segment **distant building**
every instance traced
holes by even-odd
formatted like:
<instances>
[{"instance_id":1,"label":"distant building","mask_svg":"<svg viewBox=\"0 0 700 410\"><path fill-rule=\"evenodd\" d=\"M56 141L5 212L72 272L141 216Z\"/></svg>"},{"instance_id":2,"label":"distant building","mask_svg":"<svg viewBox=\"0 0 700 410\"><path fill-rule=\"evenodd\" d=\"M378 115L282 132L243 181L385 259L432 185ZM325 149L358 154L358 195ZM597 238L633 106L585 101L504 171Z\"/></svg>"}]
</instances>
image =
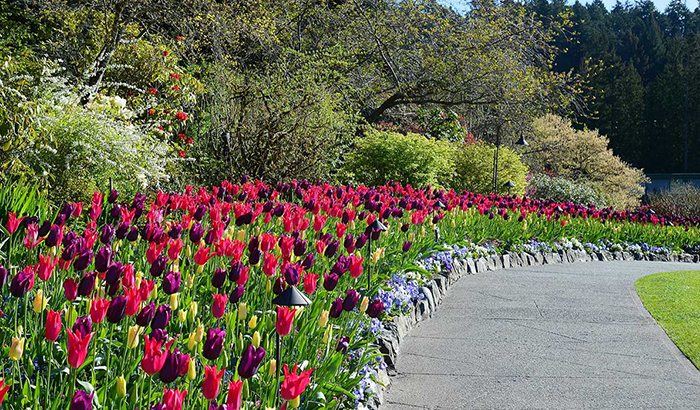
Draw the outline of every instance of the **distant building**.
<instances>
[{"instance_id":1,"label":"distant building","mask_svg":"<svg viewBox=\"0 0 700 410\"><path fill-rule=\"evenodd\" d=\"M647 193L661 192L669 189L671 185L676 183L691 184L696 187L700 188L700 173L653 173L651 174L647 174L651 181L645 185Z\"/></svg>"}]
</instances>

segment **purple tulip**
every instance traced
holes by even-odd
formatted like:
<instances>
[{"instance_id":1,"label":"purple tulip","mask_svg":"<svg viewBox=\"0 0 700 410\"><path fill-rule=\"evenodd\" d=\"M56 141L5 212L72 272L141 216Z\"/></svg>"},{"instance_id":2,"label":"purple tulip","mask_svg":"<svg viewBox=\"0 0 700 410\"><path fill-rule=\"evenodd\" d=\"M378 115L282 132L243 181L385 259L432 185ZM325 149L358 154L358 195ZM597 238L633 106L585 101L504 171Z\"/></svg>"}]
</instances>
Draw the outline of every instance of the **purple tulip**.
<instances>
[{"instance_id":1,"label":"purple tulip","mask_svg":"<svg viewBox=\"0 0 700 410\"><path fill-rule=\"evenodd\" d=\"M81 271L85 269L89 266L93 259L93 253L91 249L86 249L77 256L73 264L75 271Z\"/></svg>"},{"instance_id":2,"label":"purple tulip","mask_svg":"<svg viewBox=\"0 0 700 410\"><path fill-rule=\"evenodd\" d=\"M62 227L58 225L52 225L50 228L46 238L44 244L49 248L56 246L61 239L62 233Z\"/></svg>"},{"instance_id":3,"label":"purple tulip","mask_svg":"<svg viewBox=\"0 0 700 410\"><path fill-rule=\"evenodd\" d=\"M227 274L224 268L217 268L212 276L211 281L212 286L213 286L218 289L219 289L223 286L226 279Z\"/></svg>"},{"instance_id":4,"label":"purple tulip","mask_svg":"<svg viewBox=\"0 0 700 410\"><path fill-rule=\"evenodd\" d=\"M315 262L315 258L313 253L309 253L305 258L302 263L302 266L307 270L312 268Z\"/></svg>"},{"instance_id":5,"label":"purple tulip","mask_svg":"<svg viewBox=\"0 0 700 410\"><path fill-rule=\"evenodd\" d=\"M72 327L72 331L75 333L80 333L83 337L87 337L92 331L93 323L90 316L82 316L78 317Z\"/></svg>"},{"instance_id":6,"label":"purple tulip","mask_svg":"<svg viewBox=\"0 0 700 410\"><path fill-rule=\"evenodd\" d=\"M273 293L277 295L281 294L285 289L286 287L286 283L284 277L280 276L276 280L273 286Z\"/></svg>"},{"instance_id":7,"label":"purple tulip","mask_svg":"<svg viewBox=\"0 0 700 410\"><path fill-rule=\"evenodd\" d=\"M159 305L156 309L153 319L151 322L151 328L154 329L165 329L165 328L171 319L172 315L171 309L169 305Z\"/></svg>"},{"instance_id":8,"label":"purple tulip","mask_svg":"<svg viewBox=\"0 0 700 410\"><path fill-rule=\"evenodd\" d=\"M245 287L243 285L239 285L235 288L234 288L232 292L230 293L229 300L230 303L237 303L242 297L245 291Z\"/></svg>"},{"instance_id":9,"label":"purple tulip","mask_svg":"<svg viewBox=\"0 0 700 410\"><path fill-rule=\"evenodd\" d=\"M78 286L78 295L86 297L90 295L95 287L97 272L91 272L89 273L85 273L81 279Z\"/></svg>"},{"instance_id":10,"label":"purple tulip","mask_svg":"<svg viewBox=\"0 0 700 410\"><path fill-rule=\"evenodd\" d=\"M328 292L333 291L336 287L338 283L339 279L338 275L334 273L329 273L331 274L324 274L323 286L325 290L330 291Z\"/></svg>"},{"instance_id":11,"label":"purple tulip","mask_svg":"<svg viewBox=\"0 0 700 410\"><path fill-rule=\"evenodd\" d=\"M125 239L128 233L129 233L129 229L130 227L128 223L120 223L120 224L117 229L115 235L118 239Z\"/></svg>"},{"instance_id":12,"label":"purple tulip","mask_svg":"<svg viewBox=\"0 0 700 410\"><path fill-rule=\"evenodd\" d=\"M162 287L165 293L169 295L176 293L179 291L181 284L181 276L180 272L169 271L163 278Z\"/></svg>"},{"instance_id":13,"label":"purple tulip","mask_svg":"<svg viewBox=\"0 0 700 410\"><path fill-rule=\"evenodd\" d=\"M405 241L403 244L402 248L403 252L407 252L411 249L412 245L412 242L410 241Z\"/></svg>"},{"instance_id":14,"label":"purple tulip","mask_svg":"<svg viewBox=\"0 0 700 410\"><path fill-rule=\"evenodd\" d=\"M189 237L192 242L196 244L198 244L201 240L204 234L204 231L202 225L198 223L196 223L190 228Z\"/></svg>"},{"instance_id":15,"label":"purple tulip","mask_svg":"<svg viewBox=\"0 0 700 410\"><path fill-rule=\"evenodd\" d=\"M116 284L120 280L122 276L124 271L124 267L121 262L117 261L112 264L107 270L105 276L105 280L107 284L112 285Z\"/></svg>"},{"instance_id":16,"label":"purple tulip","mask_svg":"<svg viewBox=\"0 0 700 410\"><path fill-rule=\"evenodd\" d=\"M102 230L100 237L100 242L106 245L111 243L113 239L115 234L115 230L113 226L110 224L105 224Z\"/></svg>"},{"instance_id":17,"label":"purple tulip","mask_svg":"<svg viewBox=\"0 0 700 410\"><path fill-rule=\"evenodd\" d=\"M92 410L92 403L94 392L89 394L82 390L77 390L74 394L70 404L69 410Z\"/></svg>"},{"instance_id":18,"label":"purple tulip","mask_svg":"<svg viewBox=\"0 0 700 410\"><path fill-rule=\"evenodd\" d=\"M355 246L358 249L362 249L365 245L368 239L368 237L367 235L363 233L358 236L356 241Z\"/></svg>"},{"instance_id":19,"label":"purple tulip","mask_svg":"<svg viewBox=\"0 0 700 410\"><path fill-rule=\"evenodd\" d=\"M306 252L307 246L307 240L298 239L295 241L294 248L294 255L297 256L301 256Z\"/></svg>"},{"instance_id":20,"label":"purple tulip","mask_svg":"<svg viewBox=\"0 0 700 410\"><path fill-rule=\"evenodd\" d=\"M295 264L287 264L283 270L283 275L286 281L286 283L292 286L296 286L299 282L300 277L298 269Z\"/></svg>"},{"instance_id":21,"label":"purple tulip","mask_svg":"<svg viewBox=\"0 0 700 410\"><path fill-rule=\"evenodd\" d=\"M168 257L165 255L159 255L154 261L152 265L151 264L150 273L155 277L157 277L161 275L164 271L166 267L167 261L168 263Z\"/></svg>"},{"instance_id":22,"label":"purple tulip","mask_svg":"<svg viewBox=\"0 0 700 410\"><path fill-rule=\"evenodd\" d=\"M4 266L0 265L0 288L4 286L7 282L9 277L9 272Z\"/></svg>"},{"instance_id":23,"label":"purple tulip","mask_svg":"<svg viewBox=\"0 0 700 410\"><path fill-rule=\"evenodd\" d=\"M372 318L377 318L383 313L384 309L384 304L381 299L377 298L372 301L369 305L367 311L367 315Z\"/></svg>"},{"instance_id":24,"label":"purple tulip","mask_svg":"<svg viewBox=\"0 0 700 410\"><path fill-rule=\"evenodd\" d=\"M237 282L244 268L244 264L240 261L232 261L230 265L230 267L228 275L228 279L232 282Z\"/></svg>"},{"instance_id":25,"label":"purple tulip","mask_svg":"<svg viewBox=\"0 0 700 410\"><path fill-rule=\"evenodd\" d=\"M10 285L10 291L13 296L18 298L24 296L33 286L35 279L35 273L33 269L24 269L18 273L13 278Z\"/></svg>"},{"instance_id":26,"label":"purple tulip","mask_svg":"<svg viewBox=\"0 0 700 410\"><path fill-rule=\"evenodd\" d=\"M266 352L263 347L258 347L257 349L252 345L248 345L241 357L238 369L239 376L244 379L252 378L257 372L260 365L266 354Z\"/></svg>"},{"instance_id":27,"label":"purple tulip","mask_svg":"<svg viewBox=\"0 0 700 410\"><path fill-rule=\"evenodd\" d=\"M343 354L347 353L347 352L349 345L350 340L349 336L344 336L339 339L336 347L336 351L338 352L342 352Z\"/></svg>"},{"instance_id":28,"label":"purple tulip","mask_svg":"<svg viewBox=\"0 0 700 410\"><path fill-rule=\"evenodd\" d=\"M156 308L155 304L152 300L148 305L144 306L137 316L136 321L137 325L144 327L148 326L154 318Z\"/></svg>"},{"instance_id":29,"label":"purple tulip","mask_svg":"<svg viewBox=\"0 0 700 410\"><path fill-rule=\"evenodd\" d=\"M165 342L168 338L168 334L166 330L164 329L153 329L149 335L152 339L154 339L158 342Z\"/></svg>"},{"instance_id":30,"label":"purple tulip","mask_svg":"<svg viewBox=\"0 0 700 410\"><path fill-rule=\"evenodd\" d=\"M127 302L127 298L123 294L112 299L106 313L107 320L111 323L117 323L122 320L125 314L125 310Z\"/></svg>"},{"instance_id":31,"label":"purple tulip","mask_svg":"<svg viewBox=\"0 0 700 410\"><path fill-rule=\"evenodd\" d=\"M335 318L339 318L343 310L343 299L341 298L336 298L332 304L329 313L330 317Z\"/></svg>"},{"instance_id":32,"label":"purple tulip","mask_svg":"<svg viewBox=\"0 0 700 410\"><path fill-rule=\"evenodd\" d=\"M343 302L343 309L346 311L352 311L358 303L360 296L359 292L358 292L354 289L348 289L345 300Z\"/></svg>"},{"instance_id":33,"label":"purple tulip","mask_svg":"<svg viewBox=\"0 0 700 410\"><path fill-rule=\"evenodd\" d=\"M112 189L109 194L108 197L108 202L110 203L114 203L120 195L118 191L114 189Z\"/></svg>"},{"instance_id":34,"label":"purple tulip","mask_svg":"<svg viewBox=\"0 0 700 410\"><path fill-rule=\"evenodd\" d=\"M170 229L168 233L168 235L170 238L175 240L180 238L182 234L183 230L183 227L179 224L174 224Z\"/></svg>"},{"instance_id":35,"label":"purple tulip","mask_svg":"<svg viewBox=\"0 0 700 410\"><path fill-rule=\"evenodd\" d=\"M135 226L132 226L128 234L127 235L127 239L128 241L133 242L137 240L139 236L139 231L138 227L134 225Z\"/></svg>"},{"instance_id":36,"label":"purple tulip","mask_svg":"<svg viewBox=\"0 0 700 410\"><path fill-rule=\"evenodd\" d=\"M210 360L216 360L220 355L222 350L226 332L219 328L210 328L207 332L207 336L203 346L203 356Z\"/></svg>"},{"instance_id":37,"label":"purple tulip","mask_svg":"<svg viewBox=\"0 0 700 410\"><path fill-rule=\"evenodd\" d=\"M326 247L324 251L324 256L331 258L335 255L340 245L340 244L338 240L332 240Z\"/></svg>"},{"instance_id":38,"label":"purple tulip","mask_svg":"<svg viewBox=\"0 0 700 410\"><path fill-rule=\"evenodd\" d=\"M164 364L159 373L160 380L164 383L169 383L174 381L179 377L187 374L188 364L190 359L189 355L183 354L176 348L174 351L168 353Z\"/></svg>"}]
</instances>

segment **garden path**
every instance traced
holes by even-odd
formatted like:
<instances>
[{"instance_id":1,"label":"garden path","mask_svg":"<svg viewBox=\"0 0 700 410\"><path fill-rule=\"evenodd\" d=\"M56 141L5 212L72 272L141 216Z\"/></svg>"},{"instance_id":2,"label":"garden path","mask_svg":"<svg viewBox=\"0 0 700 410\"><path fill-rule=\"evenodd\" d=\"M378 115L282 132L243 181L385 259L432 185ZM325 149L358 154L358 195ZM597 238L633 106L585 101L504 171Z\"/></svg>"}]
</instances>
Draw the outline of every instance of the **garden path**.
<instances>
[{"instance_id":1,"label":"garden path","mask_svg":"<svg viewBox=\"0 0 700 410\"><path fill-rule=\"evenodd\" d=\"M427 409L508 408L700 408L700 374L675 346L643 307L635 292L634 281L641 276L662 271L697 269L693 264L645 262L591 262L525 267L466 276L453 286L433 318L417 325L402 344L396 370L383 410L423 408Z\"/></svg>"}]
</instances>

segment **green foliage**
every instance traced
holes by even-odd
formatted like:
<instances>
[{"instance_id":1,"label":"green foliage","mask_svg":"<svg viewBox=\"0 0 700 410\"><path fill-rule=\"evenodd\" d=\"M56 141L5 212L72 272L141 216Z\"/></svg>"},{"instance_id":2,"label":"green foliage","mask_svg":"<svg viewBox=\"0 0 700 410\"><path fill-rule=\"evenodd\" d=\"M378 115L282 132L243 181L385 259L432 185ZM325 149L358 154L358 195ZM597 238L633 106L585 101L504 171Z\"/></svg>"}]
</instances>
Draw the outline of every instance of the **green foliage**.
<instances>
[{"instance_id":1,"label":"green foliage","mask_svg":"<svg viewBox=\"0 0 700 410\"><path fill-rule=\"evenodd\" d=\"M653 274L639 279L636 283L637 292L644 306L683 353L692 361L695 366L700 368L700 300L696 297L700 291L700 271L679 271Z\"/></svg>"},{"instance_id":2,"label":"green foliage","mask_svg":"<svg viewBox=\"0 0 700 410\"><path fill-rule=\"evenodd\" d=\"M528 182L527 193L528 197L543 199L551 199L558 202L569 201L581 204L592 204L598 207L606 207L605 199L590 185L582 181L577 182L563 177L551 177L545 174L537 174Z\"/></svg>"},{"instance_id":3,"label":"green foliage","mask_svg":"<svg viewBox=\"0 0 700 410\"><path fill-rule=\"evenodd\" d=\"M593 130L575 130L569 121L553 115L547 115L533 122L533 134L529 140L530 146L526 149L528 153L522 157L534 173L551 173L577 182L584 181L604 196L606 204L618 208L631 208L639 205L639 200L644 191L642 184L647 180L642 170L630 166L613 153L608 147L608 139Z\"/></svg>"},{"instance_id":4,"label":"green foliage","mask_svg":"<svg viewBox=\"0 0 700 410\"><path fill-rule=\"evenodd\" d=\"M662 191L657 193L650 194L650 204L652 209L661 214L667 214L680 215L690 217L695 217L700 216L700 189L691 184L673 183L669 190Z\"/></svg>"},{"instance_id":5,"label":"green foliage","mask_svg":"<svg viewBox=\"0 0 700 410\"><path fill-rule=\"evenodd\" d=\"M0 180L0 217L4 220L9 212L14 212L19 216L24 215L37 216L43 220L48 217L51 209L51 205L44 191L42 191L38 185L31 185L21 180L13 181L4 181Z\"/></svg>"},{"instance_id":6,"label":"green foliage","mask_svg":"<svg viewBox=\"0 0 700 410\"><path fill-rule=\"evenodd\" d=\"M467 190L480 193L488 193L493 191L494 158L496 150L496 146L483 142L478 142L470 144L464 144L456 151L455 158L456 171L452 182L451 187L457 190ZM525 191L528 168L521 160L517 153L510 148L501 146L499 150L498 175L498 193L509 193L505 185L509 181L516 185L509 191L512 193L521 194Z\"/></svg>"},{"instance_id":7,"label":"green foliage","mask_svg":"<svg viewBox=\"0 0 700 410\"><path fill-rule=\"evenodd\" d=\"M446 186L449 182L454 168L453 157L454 147L445 141L434 140L418 134L402 134L394 132L371 130L365 136L357 140L353 149L347 156L344 168L345 178L353 182L371 185L380 185L388 181L394 181L399 182L417 187L429 184Z\"/></svg>"}]
</instances>

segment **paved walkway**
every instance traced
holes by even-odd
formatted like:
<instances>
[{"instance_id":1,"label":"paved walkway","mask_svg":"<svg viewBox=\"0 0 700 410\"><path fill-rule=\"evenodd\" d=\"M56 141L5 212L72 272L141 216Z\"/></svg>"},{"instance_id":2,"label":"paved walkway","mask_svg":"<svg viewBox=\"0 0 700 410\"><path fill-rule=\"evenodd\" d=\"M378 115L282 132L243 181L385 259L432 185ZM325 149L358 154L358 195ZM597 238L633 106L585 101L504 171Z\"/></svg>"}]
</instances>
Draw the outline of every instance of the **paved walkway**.
<instances>
[{"instance_id":1,"label":"paved walkway","mask_svg":"<svg viewBox=\"0 0 700 410\"><path fill-rule=\"evenodd\" d=\"M690 264L643 262L592 262L551 265L505 270L464 277L453 286L433 318L418 325L402 344L395 377L382 410L412 409L533 408L563 409L576 408L700 408L700 374L672 343L643 307L634 290L634 280L649 273L700 268Z\"/></svg>"}]
</instances>

